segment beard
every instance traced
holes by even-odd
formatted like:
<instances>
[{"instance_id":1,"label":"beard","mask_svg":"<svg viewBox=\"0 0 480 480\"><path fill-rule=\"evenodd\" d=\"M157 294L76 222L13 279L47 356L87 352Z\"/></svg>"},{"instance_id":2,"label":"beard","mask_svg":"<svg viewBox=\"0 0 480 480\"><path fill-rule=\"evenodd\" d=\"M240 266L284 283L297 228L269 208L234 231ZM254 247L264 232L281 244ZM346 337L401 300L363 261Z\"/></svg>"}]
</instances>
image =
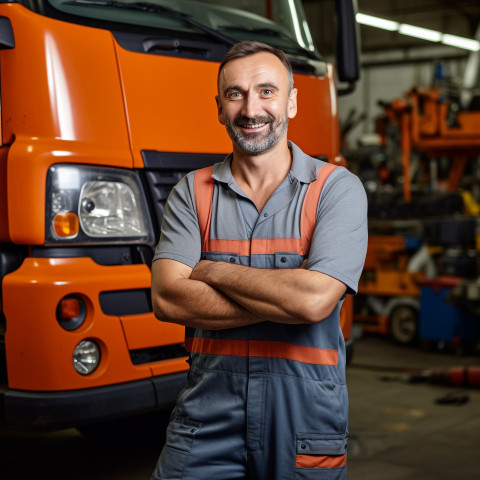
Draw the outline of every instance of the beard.
<instances>
[{"instance_id":1,"label":"beard","mask_svg":"<svg viewBox=\"0 0 480 480\"><path fill-rule=\"evenodd\" d=\"M284 118L279 118L276 122L273 116L269 116L249 118L250 117L240 117L231 122L227 119L225 122L226 129L229 136L233 143L237 145L241 150L250 155L259 155L269 150L279 143L279 142L286 134L288 126L288 115ZM236 128L240 126L259 124L260 123L267 123L269 127L267 132L257 132L253 129L251 133L245 133Z\"/></svg>"}]
</instances>

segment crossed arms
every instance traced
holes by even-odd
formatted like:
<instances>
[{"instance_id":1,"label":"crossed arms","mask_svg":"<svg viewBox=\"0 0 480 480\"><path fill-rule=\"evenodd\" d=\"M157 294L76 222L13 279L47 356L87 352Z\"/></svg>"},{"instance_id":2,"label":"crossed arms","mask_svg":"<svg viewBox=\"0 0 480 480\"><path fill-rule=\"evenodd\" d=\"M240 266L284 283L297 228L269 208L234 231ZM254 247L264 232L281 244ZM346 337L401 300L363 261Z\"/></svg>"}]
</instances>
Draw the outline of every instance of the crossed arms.
<instances>
[{"instance_id":1,"label":"crossed arms","mask_svg":"<svg viewBox=\"0 0 480 480\"><path fill-rule=\"evenodd\" d=\"M346 290L346 286L338 280L318 272L304 269L260 269L222 262L200 261L193 269L183 263L167 259L159 259L154 262L152 268L152 299L154 315L160 320L196 328L215 330L244 326L266 321L289 324L306 324L319 322L331 313Z\"/></svg>"}]
</instances>

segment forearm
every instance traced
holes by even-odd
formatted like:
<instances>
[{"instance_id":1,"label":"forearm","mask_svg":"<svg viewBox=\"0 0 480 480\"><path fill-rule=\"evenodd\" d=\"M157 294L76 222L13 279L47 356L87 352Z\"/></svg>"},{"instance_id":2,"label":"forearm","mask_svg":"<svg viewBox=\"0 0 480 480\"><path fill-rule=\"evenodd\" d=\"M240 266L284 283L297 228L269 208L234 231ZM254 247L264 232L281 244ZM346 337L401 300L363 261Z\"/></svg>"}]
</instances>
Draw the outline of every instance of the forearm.
<instances>
[{"instance_id":1,"label":"forearm","mask_svg":"<svg viewBox=\"0 0 480 480\"><path fill-rule=\"evenodd\" d=\"M220 262L213 262L201 261L192 272L191 278L200 280L221 291L236 303L253 314L267 320L279 323L315 323L324 319L329 315L345 291L345 286L336 280L316 272L303 269L259 269Z\"/></svg>"},{"instance_id":2,"label":"forearm","mask_svg":"<svg viewBox=\"0 0 480 480\"><path fill-rule=\"evenodd\" d=\"M152 270L152 301L154 314L159 320L196 328L217 330L244 326L260 322L262 319L257 317L221 292L201 281L188 278L191 269L184 268L181 275L172 279L168 277L172 263L167 260L154 262Z\"/></svg>"}]
</instances>

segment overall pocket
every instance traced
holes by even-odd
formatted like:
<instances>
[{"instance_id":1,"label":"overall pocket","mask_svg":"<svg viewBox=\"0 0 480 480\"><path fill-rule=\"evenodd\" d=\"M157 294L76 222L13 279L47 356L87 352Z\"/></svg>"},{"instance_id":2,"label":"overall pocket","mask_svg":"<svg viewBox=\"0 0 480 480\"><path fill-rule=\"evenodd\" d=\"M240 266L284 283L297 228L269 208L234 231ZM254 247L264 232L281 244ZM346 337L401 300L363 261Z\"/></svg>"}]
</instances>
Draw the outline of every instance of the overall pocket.
<instances>
[{"instance_id":1,"label":"overall pocket","mask_svg":"<svg viewBox=\"0 0 480 480\"><path fill-rule=\"evenodd\" d=\"M162 451L154 473L151 480L169 479L170 480L181 480L183 476L183 472L196 435L201 428L202 424L184 417L174 417L167 428L166 443Z\"/></svg>"},{"instance_id":2,"label":"overall pocket","mask_svg":"<svg viewBox=\"0 0 480 480\"><path fill-rule=\"evenodd\" d=\"M315 479L330 480L344 480L346 476L347 446L347 440L346 436L338 436L315 434L297 434L296 441L296 447L295 480L311 480Z\"/></svg>"},{"instance_id":3,"label":"overall pocket","mask_svg":"<svg viewBox=\"0 0 480 480\"><path fill-rule=\"evenodd\" d=\"M219 262L220 261L230 263L235 263L239 265L240 261L238 253L232 253L212 252L201 252L201 260L207 260Z\"/></svg>"}]
</instances>

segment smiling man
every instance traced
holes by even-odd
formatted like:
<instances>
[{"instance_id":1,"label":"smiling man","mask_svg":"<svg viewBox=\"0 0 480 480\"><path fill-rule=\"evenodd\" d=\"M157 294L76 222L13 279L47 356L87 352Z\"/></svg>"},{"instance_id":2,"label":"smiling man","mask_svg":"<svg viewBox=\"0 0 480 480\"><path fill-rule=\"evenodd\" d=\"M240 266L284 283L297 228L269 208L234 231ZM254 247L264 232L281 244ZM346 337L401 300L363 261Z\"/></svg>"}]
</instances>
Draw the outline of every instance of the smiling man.
<instances>
[{"instance_id":1,"label":"smiling man","mask_svg":"<svg viewBox=\"0 0 480 480\"><path fill-rule=\"evenodd\" d=\"M311 158L287 139L288 122L297 113L297 96L290 64L284 52L256 42L243 42L233 47L219 67L217 104L219 121L224 124L232 142L232 153L220 164L188 174L172 191L165 210L161 236L152 265L152 301L157 319L186 326L186 345L190 358L189 382L179 396L168 430L166 441L152 479L279 480L297 478L344 479L346 470L347 396L345 381L345 347L338 319L344 295L355 293L366 253L366 195L358 178L343 168Z\"/></svg>"},{"instance_id":2,"label":"smiling man","mask_svg":"<svg viewBox=\"0 0 480 480\"><path fill-rule=\"evenodd\" d=\"M234 151L238 149L250 155L259 155L276 146L282 139L286 139L289 118L293 118L296 113L296 89L293 89L293 76L289 70L288 62L283 65L289 73L288 78L278 68L282 62L280 58L264 52L248 58L245 58L243 62L227 61L219 77L219 93L222 95L217 97L217 104L219 108L219 121L225 125L228 133L234 145ZM250 78L246 78L245 62L256 71ZM238 85L230 83L236 79L240 81ZM273 69L269 70L272 65Z\"/></svg>"}]
</instances>

